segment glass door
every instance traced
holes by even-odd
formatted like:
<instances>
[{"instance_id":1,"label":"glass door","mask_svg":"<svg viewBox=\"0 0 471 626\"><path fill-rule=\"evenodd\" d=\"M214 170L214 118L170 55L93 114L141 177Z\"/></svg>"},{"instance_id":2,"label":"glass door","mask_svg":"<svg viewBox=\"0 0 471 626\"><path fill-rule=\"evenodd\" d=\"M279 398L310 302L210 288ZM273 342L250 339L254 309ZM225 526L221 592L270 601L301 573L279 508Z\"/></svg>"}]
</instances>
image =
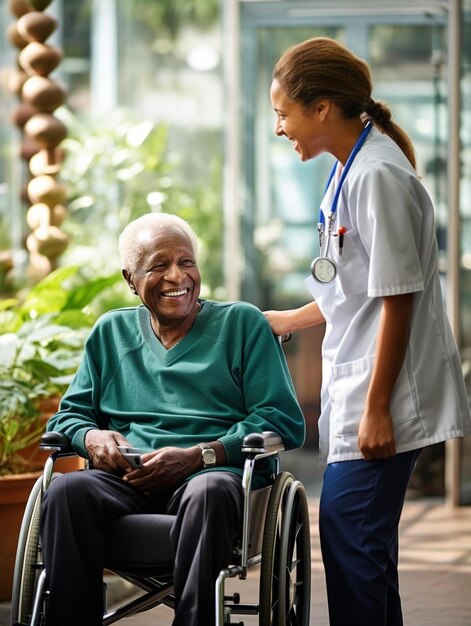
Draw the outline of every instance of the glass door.
<instances>
[{"instance_id":1,"label":"glass door","mask_svg":"<svg viewBox=\"0 0 471 626\"><path fill-rule=\"evenodd\" d=\"M316 224L319 205L332 160L329 155L304 164L296 159L288 142L273 135L275 118L269 98L272 70L277 58L286 48L307 38L322 35L338 39L369 62L374 78L374 99L384 100L392 107L395 119L408 132L416 147L419 160L418 169L434 201L437 211L437 231L441 249L446 248L446 161L447 111L445 73L445 17L442 10L422 10L398 12L392 3L388 14L384 2L379 10L374 3L358 3L346 13L339 11L346 3L300 2L242 2L241 7L242 153L242 169L243 185L246 190L242 209L244 254L247 261L242 283L242 296L264 307L285 307L306 301L308 296L303 284L311 261L318 251Z\"/></svg>"},{"instance_id":2,"label":"glass door","mask_svg":"<svg viewBox=\"0 0 471 626\"><path fill-rule=\"evenodd\" d=\"M303 163L296 158L289 143L274 135L275 116L269 98L272 70L277 58L289 46L310 37L325 35L338 39L370 63L375 87L373 97L391 105L395 119L409 134L417 150L419 173L435 204L441 271L445 283L447 246L447 160L448 112L446 72L447 16L442 3L432 1L414 7L402 0L378 3L365 0L353 4L336 0L313 2L243 0L239 2L239 37L240 97L238 101L241 199L240 203L242 262L240 297L254 303L262 309L296 307L309 301L310 297L304 285L311 261L318 253L316 225L319 205L332 160L328 155ZM308 422L308 446L316 446L319 409L321 328L294 337L285 349L298 394ZM419 490L443 493L444 458L443 446L436 446L431 453ZM433 466L433 475L426 475Z\"/></svg>"}]
</instances>

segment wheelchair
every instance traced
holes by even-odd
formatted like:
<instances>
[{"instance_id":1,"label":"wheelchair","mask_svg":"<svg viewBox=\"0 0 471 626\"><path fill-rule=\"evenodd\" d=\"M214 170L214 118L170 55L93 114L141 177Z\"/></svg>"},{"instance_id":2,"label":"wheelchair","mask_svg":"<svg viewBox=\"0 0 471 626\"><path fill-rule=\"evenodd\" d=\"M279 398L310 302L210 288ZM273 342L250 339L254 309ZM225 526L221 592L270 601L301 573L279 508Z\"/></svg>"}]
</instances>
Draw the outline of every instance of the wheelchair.
<instances>
[{"instance_id":1,"label":"wheelchair","mask_svg":"<svg viewBox=\"0 0 471 626\"><path fill-rule=\"evenodd\" d=\"M227 568L221 571L216 582L216 600L215 604L216 626L243 625L243 621L231 622L231 615L258 615L259 626L310 626L311 553L308 503L304 486L288 472L280 470L280 453L284 448L281 438L276 433L249 434L244 440L242 450L246 457L242 479L243 499L243 510L239 533L234 542L231 561ZM116 559L106 565L106 569L118 575L136 587L137 597L128 598L110 610L106 608L106 585L104 584L105 606L102 626L108 626L122 619L162 605L174 608L172 570L174 557L169 537L173 516L160 514L133 514L117 519L111 530ZM20 531L14 571L11 610L11 626L42 626L46 623L48 594L45 570L41 560L40 518L42 497L50 482L58 476L54 471L54 463L58 457L74 455L66 436L54 432L44 434L39 448L53 451L45 463L43 475L39 477L33 488L26 506ZM259 602L250 604L241 603L239 593L225 596L225 583L228 578L246 579L249 568L260 565ZM270 486L252 490L252 479L256 462L267 457L275 458L275 469Z\"/></svg>"}]
</instances>

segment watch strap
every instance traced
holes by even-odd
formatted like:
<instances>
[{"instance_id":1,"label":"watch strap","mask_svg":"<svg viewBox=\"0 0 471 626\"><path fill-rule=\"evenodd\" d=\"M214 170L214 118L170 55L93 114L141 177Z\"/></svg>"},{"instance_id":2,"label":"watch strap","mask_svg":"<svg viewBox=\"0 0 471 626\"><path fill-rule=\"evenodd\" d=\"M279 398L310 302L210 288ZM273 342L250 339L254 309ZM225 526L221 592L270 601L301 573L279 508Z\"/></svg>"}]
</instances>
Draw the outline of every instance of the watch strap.
<instances>
[{"instance_id":1,"label":"watch strap","mask_svg":"<svg viewBox=\"0 0 471 626\"><path fill-rule=\"evenodd\" d=\"M203 462L203 468L214 467L216 464L216 454L214 449L207 443L202 442L204 443L198 443L197 445L201 450L202 464ZM205 455L205 451L210 449L213 461L209 463L206 462Z\"/></svg>"},{"instance_id":2,"label":"watch strap","mask_svg":"<svg viewBox=\"0 0 471 626\"><path fill-rule=\"evenodd\" d=\"M211 448L208 443L204 443L204 442L202 443L198 443L197 446L202 450L207 449L211 449Z\"/></svg>"}]
</instances>

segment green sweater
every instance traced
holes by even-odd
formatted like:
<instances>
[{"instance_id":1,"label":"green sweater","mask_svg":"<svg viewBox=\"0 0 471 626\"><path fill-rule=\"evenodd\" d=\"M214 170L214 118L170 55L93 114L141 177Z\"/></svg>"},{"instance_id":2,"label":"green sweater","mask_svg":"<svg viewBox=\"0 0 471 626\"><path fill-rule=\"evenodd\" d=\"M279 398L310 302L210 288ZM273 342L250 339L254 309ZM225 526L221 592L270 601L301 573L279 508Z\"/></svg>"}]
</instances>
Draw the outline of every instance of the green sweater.
<instances>
[{"instance_id":1,"label":"green sweater","mask_svg":"<svg viewBox=\"0 0 471 626\"><path fill-rule=\"evenodd\" d=\"M229 469L242 468L244 459L241 450L243 438L250 432L274 431L282 435L286 449L302 446L304 440L305 426L282 350L262 313L252 305L243 302L223 303L201 300L201 310L188 334L169 351L164 348L151 329L149 311L143 306L116 310L105 314L98 320L86 343L82 362L69 388L63 398L58 413L49 420L48 429L68 434L76 453L87 457L84 442L87 431L96 428L120 431L132 445L145 453L166 446L189 447L203 441L219 440L225 448Z\"/></svg>"}]
</instances>

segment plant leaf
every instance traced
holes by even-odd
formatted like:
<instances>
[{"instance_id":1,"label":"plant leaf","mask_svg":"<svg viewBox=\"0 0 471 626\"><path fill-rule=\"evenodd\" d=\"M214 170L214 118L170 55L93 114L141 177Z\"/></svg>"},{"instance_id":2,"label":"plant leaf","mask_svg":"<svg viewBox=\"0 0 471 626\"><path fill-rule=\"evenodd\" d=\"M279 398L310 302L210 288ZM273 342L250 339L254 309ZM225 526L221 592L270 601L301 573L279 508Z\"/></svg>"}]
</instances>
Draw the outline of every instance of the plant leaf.
<instances>
[{"instance_id":1,"label":"plant leaf","mask_svg":"<svg viewBox=\"0 0 471 626\"><path fill-rule=\"evenodd\" d=\"M121 273L117 272L107 277L101 278L89 282L69 291L67 300L63 308L64 311L72 309L82 309L87 305L104 289L114 284L122 279Z\"/></svg>"}]
</instances>

